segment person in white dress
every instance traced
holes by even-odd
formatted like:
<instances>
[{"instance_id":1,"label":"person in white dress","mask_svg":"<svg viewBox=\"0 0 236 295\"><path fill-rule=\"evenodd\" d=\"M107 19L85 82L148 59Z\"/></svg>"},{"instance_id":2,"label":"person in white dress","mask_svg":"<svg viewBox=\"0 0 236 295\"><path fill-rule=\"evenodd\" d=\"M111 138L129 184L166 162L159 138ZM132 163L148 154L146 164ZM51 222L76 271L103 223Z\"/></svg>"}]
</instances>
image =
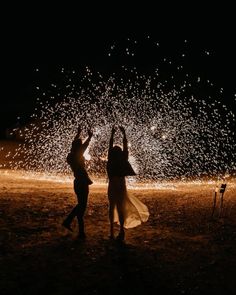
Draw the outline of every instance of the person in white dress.
<instances>
[{"instance_id":1,"label":"person in white dress","mask_svg":"<svg viewBox=\"0 0 236 295\"><path fill-rule=\"evenodd\" d=\"M132 195L128 195L126 185L126 176L132 176L136 175L131 165L128 160L128 145L125 130L121 125L119 128L123 135L123 149L119 146L113 144L114 139L114 135L116 131L115 127L112 128L111 136L109 146L107 168L107 172L109 180L108 189L109 209L110 231L110 238L114 239L114 222L117 222L120 226L120 231L117 237L118 240L123 241L125 238L125 228L131 228L135 227L148 220L149 216L149 212L147 206L138 199Z\"/></svg>"}]
</instances>

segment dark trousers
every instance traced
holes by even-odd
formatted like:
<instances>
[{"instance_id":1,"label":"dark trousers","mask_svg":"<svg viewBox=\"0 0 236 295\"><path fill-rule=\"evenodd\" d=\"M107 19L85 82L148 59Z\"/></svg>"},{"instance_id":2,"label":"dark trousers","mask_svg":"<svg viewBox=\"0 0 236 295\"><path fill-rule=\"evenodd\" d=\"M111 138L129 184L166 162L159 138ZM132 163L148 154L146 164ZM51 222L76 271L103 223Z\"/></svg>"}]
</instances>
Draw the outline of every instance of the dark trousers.
<instances>
[{"instance_id":1,"label":"dark trousers","mask_svg":"<svg viewBox=\"0 0 236 295\"><path fill-rule=\"evenodd\" d=\"M78 203L73 209L68 216L65 221L69 223L70 224L76 216L77 216L79 228L79 232L82 233L84 233L84 223L83 219L84 215L87 205L88 195L89 191L89 187L87 182L82 180L74 179L74 190L77 197Z\"/></svg>"}]
</instances>

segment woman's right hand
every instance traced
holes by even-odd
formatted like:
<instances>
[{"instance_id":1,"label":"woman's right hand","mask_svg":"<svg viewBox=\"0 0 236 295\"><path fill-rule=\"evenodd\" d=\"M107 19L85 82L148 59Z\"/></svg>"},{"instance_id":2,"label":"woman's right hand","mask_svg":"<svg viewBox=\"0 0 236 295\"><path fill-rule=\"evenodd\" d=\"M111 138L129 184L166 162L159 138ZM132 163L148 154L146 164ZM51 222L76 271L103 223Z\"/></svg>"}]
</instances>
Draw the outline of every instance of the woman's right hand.
<instances>
[{"instance_id":1,"label":"woman's right hand","mask_svg":"<svg viewBox=\"0 0 236 295\"><path fill-rule=\"evenodd\" d=\"M82 131L81 127L79 125L77 129L77 134L80 134Z\"/></svg>"},{"instance_id":2,"label":"woman's right hand","mask_svg":"<svg viewBox=\"0 0 236 295\"><path fill-rule=\"evenodd\" d=\"M91 137L92 137L93 133L92 129L89 129L88 132L88 136Z\"/></svg>"},{"instance_id":3,"label":"woman's right hand","mask_svg":"<svg viewBox=\"0 0 236 295\"><path fill-rule=\"evenodd\" d=\"M125 134L125 128L123 126L119 126L120 129L123 134Z\"/></svg>"},{"instance_id":4,"label":"woman's right hand","mask_svg":"<svg viewBox=\"0 0 236 295\"><path fill-rule=\"evenodd\" d=\"M112 132L111 132L112 134L113 136L116 130L115 126L112 127Z\"/></svg>"}]
</instances>

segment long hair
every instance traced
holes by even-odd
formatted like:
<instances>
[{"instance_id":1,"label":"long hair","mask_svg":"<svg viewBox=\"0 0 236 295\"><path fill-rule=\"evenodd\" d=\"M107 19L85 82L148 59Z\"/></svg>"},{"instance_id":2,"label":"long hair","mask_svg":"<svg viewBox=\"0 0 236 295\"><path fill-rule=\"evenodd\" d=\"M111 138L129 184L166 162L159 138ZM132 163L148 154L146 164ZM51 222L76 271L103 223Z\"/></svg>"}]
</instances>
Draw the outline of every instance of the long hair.
<instances>
[{"instance_id":1,"label":"long hair","mask_svg":"<svg viewBox=\"0 0 236 295\"><path fill-rule=\"evenodd\" d=\"M115 146L111 149L107 164L107 169L108 175L109 177L116 176L124 176L135 175L135 173L132 168L130 164L126 158L124 153L120 146Z\"/></svg>"},{"instance_id":2,"label":"long hair","mask_svg":"<svg viewBox=\"0 0 236 295\"><path fill-rule=\"evenodd\" d=\"M82 146L82 141L80 138L75 140L72 142L71 152L75 152L74 151Z\"/></svg>"},{"instance_id":3,"label":"long hair","mask_svg":"<svg viewBox=\"0 0 236 295\"><path fill-rule=\"evenodd\" d=\"M120 146L115 145L117 146L112 147L110 155L110 157L109 161L113 162L117 162L123 160L123 151Z\"/></svg>"}]
</instances>

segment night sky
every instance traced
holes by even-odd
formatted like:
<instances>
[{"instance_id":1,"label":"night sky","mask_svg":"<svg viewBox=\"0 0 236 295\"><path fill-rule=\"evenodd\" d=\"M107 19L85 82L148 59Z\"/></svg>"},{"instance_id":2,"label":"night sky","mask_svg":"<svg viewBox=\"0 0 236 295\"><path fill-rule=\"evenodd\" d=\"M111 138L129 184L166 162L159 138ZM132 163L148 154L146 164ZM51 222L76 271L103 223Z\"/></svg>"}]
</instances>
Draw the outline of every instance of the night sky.
<instances>
[{"instance_id":1,"label":"night sky","mask_svg":"<svg viewBox=\"0 0 236 295\"><path fill-rule=\"evenodd\" d=\"M219 10L217 14L198 14L193 17L189 12L186 19L180 15L166 14L166 18L160 11L153 15L144 12L138 15L134 14L112 14L108 16L105 12L96 14L96 10L91 13L80 10L77 17L66 14L58 15L26 14L13 17L7 22L2 40L2 65L1 72L3 90L1 94L0 111L0 125L1 137L4 137L4 130L14 125L19 117L22 124L27 121L35 106L37 95L34 87L39 85L45 88L57 78L58 73L62 67L78 70L86 66L104 73L108 73L118 69L123 64L138 66L142 72L150 72L156 67L160 66L164 57L169 57L175 61L184 52L188 53L183 64L188 72L210 80L219 88L224 87L223 99L230 108L235 108L236 80L235 70L236 66L236 47L234 25L232 17ZM127 37L140 41L139 51L132 61L119 54L111 59L108 58L109 49L114 42L124 49L127 44ZM158 51L146 46L148 35L151 41L161 43ZM211 54L208 59L203 53L207 49ZM163 66L163 74L167 71ZM183 41L188 40L187 45ZM39 72L34 71L39 68Z\"/></svg>"}]
</instances>

